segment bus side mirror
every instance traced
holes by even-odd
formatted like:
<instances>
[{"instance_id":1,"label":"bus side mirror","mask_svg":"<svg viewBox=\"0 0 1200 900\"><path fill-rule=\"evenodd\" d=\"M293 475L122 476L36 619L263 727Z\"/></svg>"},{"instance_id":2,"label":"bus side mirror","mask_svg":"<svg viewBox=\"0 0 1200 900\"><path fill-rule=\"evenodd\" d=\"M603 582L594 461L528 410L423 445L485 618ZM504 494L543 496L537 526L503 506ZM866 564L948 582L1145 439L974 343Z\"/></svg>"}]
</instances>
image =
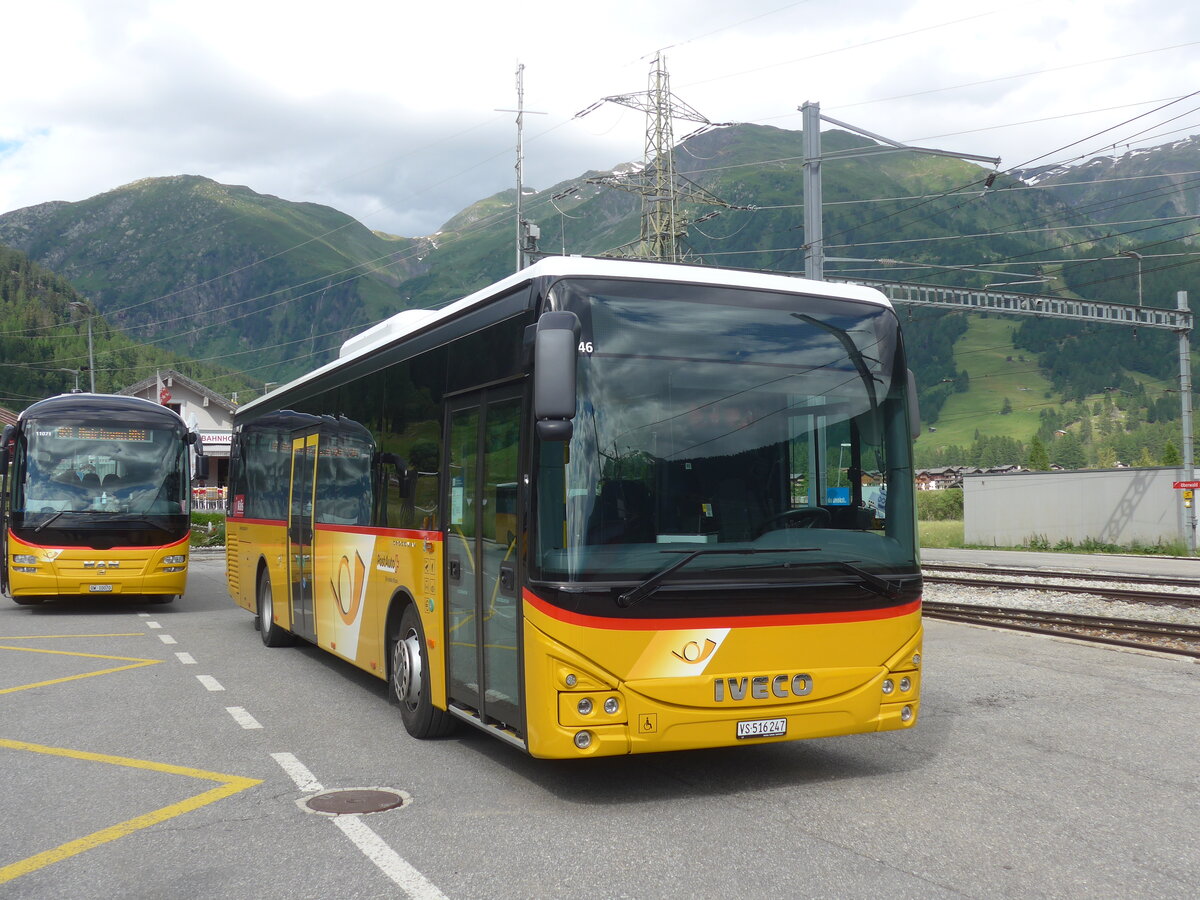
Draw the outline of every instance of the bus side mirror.
<instances>
[{"instance_id":1,"label":"bus side mirror","mask_svg":"<svg viewBox=\"0 0 1200 900\"><path fill-rule=\"evenodd\" d=\"M12 425L6 425L3 431L3 435L0 439L0 473L6 468L10 459L10 446L13 442L13 435L16 427Z\"/></svg>"},{"instance_id":2,"label":"bus side mirror","mask_svg":"<svg viewBox=\"0 0 1200 900\"><path fill-rule=\"evenodd\" d=\"M543 441L566 441L570 439L573 429L572 421L577 411L576 384L577 348L581 330L580 322L575 313L566 311L545 312L538 320L534 343L533 402L537 433Z\"/></svg>"},{"instance_id":3,"label":"bus side mirror","mask_svg":"<svg viewBox=\"0 0 1200 900\"><path fill-rule=\"evenodd\" d=\"M919 405L915 376L913 370L907 370L908 404L911 436L914 440L921 436L921 429Z\"/></svg>"},{"instance_id":4,"label":"bus side mirror","mask_svg":"<svg viewBox=\"0 0 1200 900\"><path fill-rule=\"evenodd\" d=\"M194 447L195 452L194 479L206 480L209 476L209 462L208 457L204 454L203 445L199 433L193 431L188 433L186 442Z\"/></svg>"}]
</instances>

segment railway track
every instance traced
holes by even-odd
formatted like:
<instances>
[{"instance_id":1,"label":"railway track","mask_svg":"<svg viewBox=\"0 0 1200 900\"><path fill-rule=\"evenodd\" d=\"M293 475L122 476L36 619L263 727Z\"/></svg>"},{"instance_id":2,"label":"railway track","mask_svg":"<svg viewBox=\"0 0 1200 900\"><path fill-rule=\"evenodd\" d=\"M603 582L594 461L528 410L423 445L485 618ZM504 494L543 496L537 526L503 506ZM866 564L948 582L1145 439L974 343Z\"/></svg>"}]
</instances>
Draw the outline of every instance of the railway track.
<instances>
[{"instance_id":1,"label":"railway track","mask_svg":"<svg viewBox=\"0 0 1200 900\"><path fill-rule=\"evenodd\" d=\"M1200 626L1194 625L1065 613L1048 611L926 601L923 605L923 615L933 618L976 624L986 624L1009 629L1070 637L1091 642L1153 650L1200 659Z\"/></svg>"},{"instance_id":2,"label":"railway track","mask_svg":"<svg viewBox=\"0 0 1200 900\"><path fill-rule=\"evenodd\" d=\"M1030 590L1050 592L1084 594L1145 604L1163 604L1191 608L1200 607L1200 580L1136 575L1135 581L1145 589L1134 589L1117 586L1126 576L1105 574L983 567L924 565L922 569L926 583L1006 590Z\"/></svg>"}]
</instances>

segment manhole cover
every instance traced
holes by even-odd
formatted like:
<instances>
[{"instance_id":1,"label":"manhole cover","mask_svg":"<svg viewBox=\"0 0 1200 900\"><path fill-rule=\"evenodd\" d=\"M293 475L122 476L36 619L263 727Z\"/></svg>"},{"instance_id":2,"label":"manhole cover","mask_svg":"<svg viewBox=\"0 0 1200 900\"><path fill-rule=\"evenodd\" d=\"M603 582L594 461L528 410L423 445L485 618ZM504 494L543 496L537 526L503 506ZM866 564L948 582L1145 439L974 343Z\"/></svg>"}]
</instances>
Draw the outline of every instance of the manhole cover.
<instances>
[{"instance_id":1,"label":"manhole cover","mask_svg":"<svg viewBox=\"0 0 1200 900\"><path fill-rule=\"evenodd\" d=\"M353 789L345 790L331 791L316 795L306 801L306 806L317 812L333 815L374 813L402 806L406 800L403 795L394 791L377 789Z\"/></svg>"}]
</instances>

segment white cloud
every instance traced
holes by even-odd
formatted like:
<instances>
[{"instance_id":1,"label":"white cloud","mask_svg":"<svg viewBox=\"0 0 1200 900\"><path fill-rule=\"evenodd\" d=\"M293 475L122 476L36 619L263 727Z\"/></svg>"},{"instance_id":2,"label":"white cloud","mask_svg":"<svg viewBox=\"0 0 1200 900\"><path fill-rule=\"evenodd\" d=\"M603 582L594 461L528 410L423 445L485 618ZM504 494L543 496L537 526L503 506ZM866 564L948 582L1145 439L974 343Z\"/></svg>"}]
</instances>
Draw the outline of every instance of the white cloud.
<instances>
[{"instance_id":1,"label":"white cloud","mask_svg":"<svg viewBox=\"0 0 1200 900\"><path fill-rule=\"evenodd\" d=\"M468 203L513 186L515 132L512 113L517 61L526 65L526 107L546 114L526 117L526 183L538 187L640 157L646 124L640 113L609 104L580 120L574 114L603 96L644 91L652 53L665 47L674 92L709 118L800 128L799 103L819 100L825 113L895 139L919 141L937 135L939 147L1002 157L1004 166L1016 165L1108 128L1200 85L1200 54L1191 43L1200 40L1200 19L1184 4L1145 0L949 3L942 0L842 0L647 3L615 0L601 7L534 0L515 6L469 0L447 5L357 0L313 8L270 0L132 0L99 4L82 0L42 0L8 9L0 81L21 87L0 97L0 212L55 199L78 200L142 177L189 172L296 200L330 204L381 230L410 235L430 233ZM1144 139L1161 143L1200 128L1194 113ZM1097 148L1146 127L1118 129L1071 152Z\"/></svg>"}]
</instances>

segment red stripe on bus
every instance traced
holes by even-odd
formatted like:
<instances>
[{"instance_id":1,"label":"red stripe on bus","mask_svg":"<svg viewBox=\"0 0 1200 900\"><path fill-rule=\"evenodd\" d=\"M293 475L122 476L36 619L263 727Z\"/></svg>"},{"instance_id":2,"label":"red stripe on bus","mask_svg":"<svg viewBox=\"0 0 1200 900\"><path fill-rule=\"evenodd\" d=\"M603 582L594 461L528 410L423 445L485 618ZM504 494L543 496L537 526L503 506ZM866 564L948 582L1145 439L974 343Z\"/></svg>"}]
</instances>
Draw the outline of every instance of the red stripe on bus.
<instances>
[{"instance_id":1,"label":"red stripe on bus","mask_svg":"<svg viewBox=\"0 0 1200 900\"><path fill-rule=\"evenodd\" d=\"M721 616L717 617L633 619L584 615L555 607L527 589L523 593L525 600L542 613L566 624L623 631L716 628L774 627L792 625L811 625L873 621L905 616L920 611L921 599L896 607L852 611L746 616Z\"/></svg>"},{"instance_id":2,"label":"red stripe on bus","mask_svg":"<svg viewBox=\"0 0 1200 900\"><path fill-rule=\"evenodd\" d=\"M379 527L343 525L323 523L317 523L314 528L318 531L348 533L392 537L403 537L417 540L439 542L443 540L443 536L441 532Z\"/></svg>"},{"instance_id":3,"label":"red stripe on bus","mask_svg":"<svg viewBox=\"0 0 1200 900\"><path fill-rule=\"evenodd\" d=\"M65 545L61 544L43 545L24 540L10 533L9 539L24 546L45 549L85 550L93 552L104 552L108 550L119 551L143 551L155 549L165 549L189 543L188 536L169 544L141 546L117 546L106 548L102 551L88 546L80 545Z\"/></svg>"}]
</instances>

